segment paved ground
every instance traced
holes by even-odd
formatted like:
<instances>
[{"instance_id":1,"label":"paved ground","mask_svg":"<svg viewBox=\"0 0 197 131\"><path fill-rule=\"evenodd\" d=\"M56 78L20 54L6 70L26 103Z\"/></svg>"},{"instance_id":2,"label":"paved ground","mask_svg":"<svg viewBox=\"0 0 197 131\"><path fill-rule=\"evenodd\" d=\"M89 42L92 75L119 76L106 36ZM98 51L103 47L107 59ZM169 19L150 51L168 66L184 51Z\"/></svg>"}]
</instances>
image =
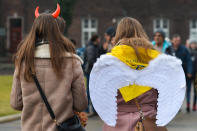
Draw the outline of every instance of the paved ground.
<instances>
[{"instance_id":1,"label":"paved ground","mask_svg":"<svg viewBox=\"0 0 197 131\"><path fill-rule=\"evenodd\" d=\"M15 122L3 123L5 124L0 124L0 131L21 131L20 125L20 121L13 121Z\"/></svg>"},{"instance_id":2,"label":"paved ground","mask_svg":"<svg viewBox=\"0 0 197 131\"><path fill-rule=\"evenodd\" d=\"M168 130L169 131L197 131L197 112L193 112L189 114L188 114L182 111L182 112L178 114L174 120L167 126ZM87 131L101 131L102 129L103 122L101 121L99 117L93 117L89 118L88 126L87 127ZM20 121L16 121L8 123L0 124L0 131L21 131L20 126Z\"/></svg>"},{"instance_id":3,"label":"paved ground","mask_svg":"<svg viewBox=\"0 0 197 131\"><path fill-rule=\"evenodd\" d=\"M14 70L14 64L12 63L3 63L5 64L0 63L0 75L9 75L13 74Z\"/></svg>"},{"instance_id":4,"label":"paved ground","mask_svg":"<svg viewBox=\"0 0 197 131\"><path fill-rule=\"evenodd\" d=\"M169 131L197 131L197 112L193 112L189 113L189 114L185 112L185 102L184 102L180 113L176 116L174 120L167 126L168 130ZM101 121L99 117L92 117L88 119L87 131L102 131L103 122ZM15 122L3 123L5 124L0 124L0 131L21 131L20 126L20 121L13 121ZM192 94L191 96L193 96L193 91ZM193 100L192 98L191 100Z\"/></svg>"},{"instance_id":5,"label":"paved ground","mask_svg":"<svg viewBox=\"0 0 197 131\"><path fill-rule=\"evenodd\" d=\"M182 107L181 111L171 123L167 126L168 130L169 131L197 131L197 112L193 112L189 113L189 114L185 112L185 101ZM102 131L103 122L101 121L99 117L96 116L94 117L89 118L87 127L87 131ZM0 124L0 131L21 131L20 125L20 121L15 121L13 122L12 122ZM193 92L192 95L193 97Z\"/></svg>"},{"instance_id":6,"label":"paved ground","mask_svg":"<svg viewBox=\"0 0 197 131\"><path fill-rule=\"evenodd\" d=\"M4 57L0 56L0 75L4 75L13 74L14 70L14 63L12 57L13 56L8 56Z\"/></svg>"}]
</instances>

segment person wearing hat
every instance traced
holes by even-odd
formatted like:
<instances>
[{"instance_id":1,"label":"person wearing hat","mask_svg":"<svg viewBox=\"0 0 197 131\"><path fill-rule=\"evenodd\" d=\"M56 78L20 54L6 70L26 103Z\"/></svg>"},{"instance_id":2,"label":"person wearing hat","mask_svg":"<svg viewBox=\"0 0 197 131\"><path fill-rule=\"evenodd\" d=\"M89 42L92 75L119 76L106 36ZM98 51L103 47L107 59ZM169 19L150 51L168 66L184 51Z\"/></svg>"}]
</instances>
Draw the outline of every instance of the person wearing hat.
<instances>
[{"instance_id":1,"label":"person wearing hat","mask_svg":"<svg viewBox=\"0 0 197 131\"><path fill-rule=\"evenodd\" d=\"M159 30L155 32L154 35L154 41L152 41L152 43L154 46L154 48L163 53L165 53L167 48L172 44L168 42L165 40L165 33L161 30Z\"/></svg>"},{"instance_id":2,"label":"person wearing hat","mask_svg":"<svg viewBox=\"0 0 197 131\"><path fill-rule=\"evenodd\" d=\"M104 35L105 41L105 43L103 45L103 50L101 54L103 54L109 52L110 52L114 45L113 41L114 35L115 37L115 32L116 32L114 27L111 27L107 28L107 29Z\"/></svg>"}]
</instances>

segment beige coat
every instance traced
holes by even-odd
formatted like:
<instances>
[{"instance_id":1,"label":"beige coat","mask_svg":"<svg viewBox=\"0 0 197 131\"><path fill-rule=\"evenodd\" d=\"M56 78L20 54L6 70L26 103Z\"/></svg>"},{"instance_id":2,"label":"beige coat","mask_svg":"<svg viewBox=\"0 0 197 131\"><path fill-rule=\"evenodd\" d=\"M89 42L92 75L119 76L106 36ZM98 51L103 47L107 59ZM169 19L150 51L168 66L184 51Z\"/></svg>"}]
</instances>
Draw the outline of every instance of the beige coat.
<instances>
[{"instance_id":1,"label":"beige coat","mask_svg":"<svg viewBox=\"0 0 197 131\"><path fill-rule=\"evenodd\" d=\"M37 77L46 96L57 118L58 122L61 122L66 120L74 115L73 111L82 111L86 109L87 105L87 100L84 83L84 76L82 71L80 58L75 55L73 60L71 54L67 53L65 55L65 64L63 67L64 76L61 80L57 78L53 71L52 66L50 60L49 45L43 45L38 47L35 53L35 61ZM29 83L24 80L23 76L24 70L21 71L21 75L19 79L16 77L17 73L17 70L15 70L12 89L11 96L11 105L14 109L18 110L22 110L22 131L55 131L56 127L51 118L44 103L34 82Z\"/></svg>"}]
</instances>

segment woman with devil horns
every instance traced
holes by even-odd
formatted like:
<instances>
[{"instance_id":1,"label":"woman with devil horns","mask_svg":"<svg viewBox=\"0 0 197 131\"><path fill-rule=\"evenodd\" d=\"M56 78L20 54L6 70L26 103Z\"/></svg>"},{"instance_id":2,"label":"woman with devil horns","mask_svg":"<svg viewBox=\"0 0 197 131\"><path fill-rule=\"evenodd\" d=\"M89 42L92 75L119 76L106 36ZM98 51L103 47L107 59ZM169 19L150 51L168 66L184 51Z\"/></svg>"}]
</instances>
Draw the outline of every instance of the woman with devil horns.
<instances>
[{"instance_id":1,"label":"woman with devil horns","mask_svg":"<svg viewBox=\"0 0 197 131\"><path fill-rule=\"evenodd\" d=\"M74 111L78 111L80 112L87 108L87 101L84 83L84 78L79 57L75 54L75 50L71 42L67 38L63 36L59 28L56 19L60 13L60 6L58 5L56 10L53 14L45 13L39 14L37 6L35 13L36 18L33 23L31 30L25 39L21 42L19 47L15 56L15 70L14 74L12 90L11 95L11 105L14 109L22 111L22 131L53 131L57 130L56 126L65 121L74 119ZM49 113L49 105L53 113ZM48 102L48 106L46 106L47 100ZM42 91L38 90L41 89Z\"/></svg>"}]
</instances>

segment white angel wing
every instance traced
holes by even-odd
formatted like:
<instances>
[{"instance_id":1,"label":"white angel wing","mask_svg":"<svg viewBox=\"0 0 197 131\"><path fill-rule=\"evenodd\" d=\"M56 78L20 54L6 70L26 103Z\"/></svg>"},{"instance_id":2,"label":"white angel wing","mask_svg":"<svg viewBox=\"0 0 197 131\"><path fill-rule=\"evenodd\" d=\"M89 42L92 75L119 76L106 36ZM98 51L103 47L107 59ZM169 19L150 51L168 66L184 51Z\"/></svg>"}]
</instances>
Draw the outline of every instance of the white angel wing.
<instances>
[{"instance_id":1,"label":"white angel wing","mask_svg":"<svg viewBox=\"0 0 197 131\"><path fill-rule=\"evenodd\" d=\"M181 66L181 62L175 58L170 56L162 55L150 62L149 66L143 70L137 71L132 69L124 63L115 57L110 55L104 55L95 63L90 76L90 81L89 85L90 91L90 96L94 107L97 112L103 121L110 126L115 126L117 117L117 104L116 102L117 90L122 87L127 86L134 83L134 82L139 85L143 85L150 86L157 89L160 94L158 100L157 125L160 126L166 125L176 114L180 108L184 98L185 88L180 88L185 86L185 79L183 71ZM173 80L170 76L176 76ZM176 74L180 76L178 78ZM176 84L177 81L180 84ZM167 116L169 118L164 118ZM169 73L174 74L170 75ZM169 108L173 107L174 109ZM172 98L174 101L173 103Z\"/></svg>"},{"instance_id":2,"label":"white angel wing","mask_svg":"<svg viewBox=\"0 0 197 131\"><path fill-rule=\"evenodd\" d=\"M144 85L152 87L158 90L159 95L158 98L158 104L157 113L156 120L157 118L156 124L159 126L164 126L168 124L175 116L181 107L182 104L184 99L185 93L185 87L186 83L185 79L185 75L181 65L182 63L181 61L174 57L167 55L162 54L157 58L149 63L149 66L143 70L139 76L141 76L136 80L136 84Z\"/></svg>"},{"instance_id":3,"label":"white angel wing","mask_svg":"<svg viewBox=\"0 0 197 131\"><path fill-rule=\"evenodd\" d=\"M132 80L135 75L131 76L133 75L126 73L127 70L131 70L130 68L116 58L110 55L104 55L99 59L98 59L96 63L95 63L90 75L90 81L89 85L90 95L93 105L95 109L101 118L104 122L111 126L115 126L116 122L117 114L117 105L116 101L117 91L120 87L123 87L129 85L129 83L133 83ZM125 66L125 68L118 68L123 65Z\"/></svg>"}]
</instances>

